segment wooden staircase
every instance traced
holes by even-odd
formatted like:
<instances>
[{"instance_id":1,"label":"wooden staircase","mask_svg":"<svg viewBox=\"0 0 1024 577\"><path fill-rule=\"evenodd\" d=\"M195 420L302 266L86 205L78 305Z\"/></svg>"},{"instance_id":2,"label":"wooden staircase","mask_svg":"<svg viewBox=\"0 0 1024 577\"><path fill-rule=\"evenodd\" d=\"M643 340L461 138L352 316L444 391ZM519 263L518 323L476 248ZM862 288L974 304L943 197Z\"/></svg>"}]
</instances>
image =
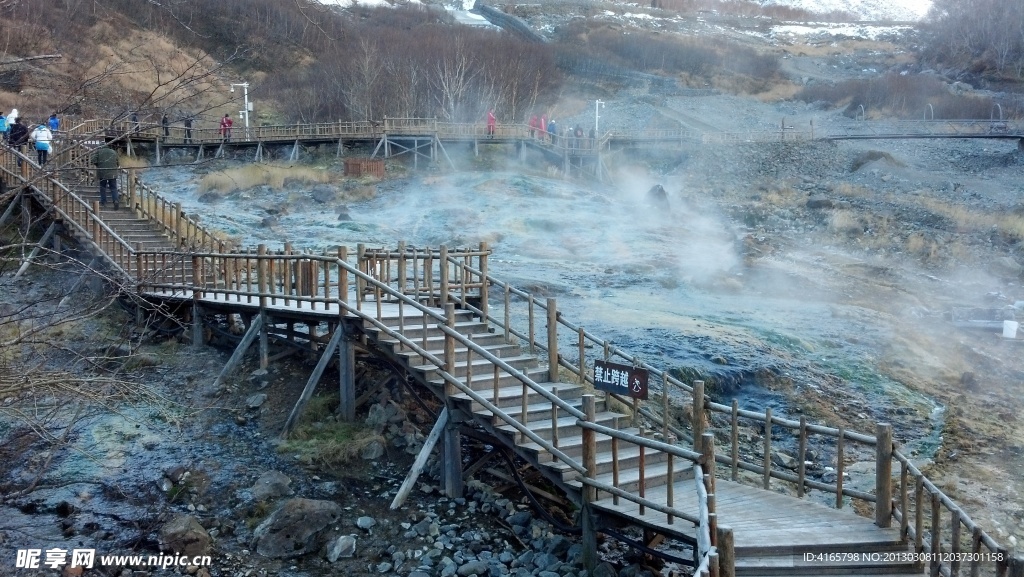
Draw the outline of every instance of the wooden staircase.
<instances>
[{"instance_id":1,"label":"wooden staircase","mask_svg":"<svg viewBox=\"0 0 1024 577\"><path fill-rule=\"evenodd\" d=\"M455 349L455 363L451 373L485 400L492 403L545 440L551 441L557 437L556 449L578 460L583 453L583 436L576 417L554 407L552 402L502 368L495 372L495 365L463 346ZM468 416L501 443L531 463L550 481L562 489L575 502L580 503L581 483L575 480L575 471L537 443L525 437L511 425L504 422L464 391L448 395L452 407ZM456 330L538 384L541 389L554 393L569 406L580 409L585 388L577 383L549 382L549 368L541 366L536 356L525 354L518 345L506 343L502 335L494 332L467 311L456 311ZM367 325L366 332L384 354L402 363L416 380L443 398L445 383L431 362L374 327ZM422 348L426 331L426 350L439 359L444 357L444 333L435 325L423 326L422 319L407 319L400 328L402 334ZM624 447L618 454L619 487L635 492L639 487L639 450ZM640 430L630 425L631 417L608 407L605 398L598 397L596 423L639 435ZM645 455L645 487L653 487L664 483L667 476L666 455L658 451L647 451ZM609 436L597 435L597 466L600 474L610 485L613 475L612 442ZM692 478L691 464L677 459L674 479ZM398 317L382 319L393 330L400 331Z\"/></svg>"},{"instance_id":2,"label":"wooden staircase","mask_svg":"<svg viewBox=\"0 0 1024 577\"><path fill-rule=\"evenodd\" d=\"M171 254L183 248L168 236L165 228L158 223L141 215L135 208L126 206L124 190L121 194L121 209L115 209L110 198L106 206L100 206L99 216L106 226L135 249L142 252ZM191 285L193 279L192 262L188 260L165 260L144 258L144 270L139 274L137 262L130 262L128 272L141 281L158 279L162 282L186 285ZM100 201L98 185L84 180L79 182L65 183L80 197L91 205Z\"/></svg>"}]
</instances>

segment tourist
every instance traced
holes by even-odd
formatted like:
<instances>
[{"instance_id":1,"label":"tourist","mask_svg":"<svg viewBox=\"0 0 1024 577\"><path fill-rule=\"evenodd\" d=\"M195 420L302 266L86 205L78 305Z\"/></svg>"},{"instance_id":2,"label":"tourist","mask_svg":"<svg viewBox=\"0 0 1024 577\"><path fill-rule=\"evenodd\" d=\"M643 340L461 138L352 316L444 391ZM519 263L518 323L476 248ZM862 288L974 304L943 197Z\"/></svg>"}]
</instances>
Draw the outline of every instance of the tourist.
<instances>
[{"instance_id":1,"label":"tourist","mask_svg":"<svg viewBox=\"0 0 1024 577\"><path fill-rule=\"evenodd\" d=\"M230 142L231 130L233 124L233 120L231 119L230 114L225 114L220 123L220 133L222 137L225 142Z\"/></svg>"},{"instance_id":2,"label":"tourist","mask_svg":"<svg viewBox=\"0 0 1024 577\"><path fill-rule=\"evenodd\" d=\"M37 160L39 165L42 166L47 162L53 136L52 132L45 122L38 125L30 134L29 138L34 144L35 149L37 152Z\"/></svg>"},{"instance_id":3,"label":"tourist","mask_svg":"<svg viewBox=\"0 0 1024 577\"><path fill-rule=\"evenodd\" d=\"M117 182L119 163L118 154L108 145L104 145L93 152L91 156L91 163L96 166L96 176L99 186L101 206L106 206L107 190L109 190L115 211L119 209L119 197L117 187Z\"/></svg>"},{"instance_id":4,"label":"tourist","mask_svg":"<svg viewBox=\"0 0 1024 577\"><path fill-rule=\"evenodd\" d=\"M488 111L487 120L487 133L489 138L493 139L495 133L496 123L496 118L493 107Z\"/></svg>"},{"instance_id":5,"label":"tourist","mask_svg":"<svg viewBox=\"0 0 1024 577\"><path fill-rule=\"evenodd\" d=\"M28 139L28 129L22 123L20 118L15 117L14 124L10 126L9 136L10 140L10 146L20 153L22 152L22 148ZM17 162L17 166L22 167L22 159L19 153Z\"/></svg>"}]
</instances>

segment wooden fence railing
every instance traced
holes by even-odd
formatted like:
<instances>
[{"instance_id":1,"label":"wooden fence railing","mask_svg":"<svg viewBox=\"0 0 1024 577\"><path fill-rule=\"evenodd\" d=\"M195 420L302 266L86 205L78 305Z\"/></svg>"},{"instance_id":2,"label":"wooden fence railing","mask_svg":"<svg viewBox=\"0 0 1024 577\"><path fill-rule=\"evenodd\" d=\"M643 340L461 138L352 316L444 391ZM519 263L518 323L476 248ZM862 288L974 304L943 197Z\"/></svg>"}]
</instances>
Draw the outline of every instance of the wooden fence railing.
<instances>
[{"instance_id":1,"label":"wooden fence railing","mask_svg":"<svg viewBox=\"0 0 1024 577\"><path fill-rule=\"evenodd\" d=\"M728 438L729 453L713 456L717 462L727 466L730 478L737 481L741 470L761 475L761 486L769 490L772 478L786 483L801 497L812 489L835 495L835 508L842 508L846 498L858 500L873 508L876 526L889 527L894 520L900 524L902 535L915 539L915 549L936 575L956 576L961 567L970 566L970 575L1007 576L1011 561L1008 550L1000 545L915 467L893 442L891 425L878 423L874 436L808 422L805 416L796 421L773 415L770 407L763 413L739 409L737 400L728 406L706 399L702 380L688 385L661 368L653 366L569 321L557 308L555 298L540 299L467 264L449 258L456 269L453 276L470 275L489 280L491 305L476 307L473 302L455 300L459 306L473 311L510 337L518 338L532 352L546 352L550 367L565 367L579 383L593 383L592 363L588 363L587 350L597 350L602 358L646 369L661 382L661 393L651 402L612 396L633 406L634 416L648 419L663 439L690 439L699 452L709 414L728 424L716 429L717 435ZM845 486L846 462L852 458L859 461L873 461L875 467L874 492ZM835 455L834 483L807 478L807 455L812 443L817 451ZM739 442L741 419L763 432L761 452L744 454ZM775 453L778 447L796 447L793 470L772 463ZM690 423L673 422L675 399L691 402ZM892 476L893 459L900 465L899 497L894 499ZM560 342L572 342L575 360L559 352ZM538 337L539 313L545 318L546 330ZM910 477L916 482L912 500L907 478ZM930 508L920 495L926 490L931 498ZM942 530L943 515L949 518L949 530ZM932 522L925 521L924 510L929 509ZM516 328L513 318L525 324L525 328ZM560 328L568 331L568 339L558 333ZM913 503L914 526L909 525Z\"/></svg>"}]
</instances>

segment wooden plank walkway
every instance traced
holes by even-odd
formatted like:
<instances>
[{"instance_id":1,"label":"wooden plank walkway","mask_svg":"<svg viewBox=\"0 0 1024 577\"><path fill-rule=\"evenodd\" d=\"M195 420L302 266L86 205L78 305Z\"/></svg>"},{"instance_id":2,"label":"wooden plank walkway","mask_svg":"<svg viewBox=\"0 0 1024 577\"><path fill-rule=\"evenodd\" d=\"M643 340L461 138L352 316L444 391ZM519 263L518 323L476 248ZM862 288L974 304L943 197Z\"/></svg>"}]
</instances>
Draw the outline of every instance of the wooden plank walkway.
<instances>
[{"instance_id":1,"label":"wooden plank walkway","mask_svg":"<svg viewBox=\"0 0 1024 577\"><path fill-rule=\"evenodd\" d=\"M220 311L250 315L263 312L280 320L309 322L310 337L316 324L360 317L362 322L353 323L380 353L399 363L415 379L498 444L513 449L576 503L587 502L580 478L609 485L615 469L618 489L636 496L643 482L643 498L695 518L706 505L693 478L694 461L711 457L677 452L678 444L660 442L634 427L642 423L600 396L595 407L583 381L583 367L565 383L551 366L566 362L557 351L557 306L548 301L548 335L546 360L524 353L521 334L502 332L497 312L482 320L470 304L472 282L478 282L476 296L487 308L486 286L498 280L473 281L469 255L488 254L485 248L448 260L449 252L384 251L364 257L362 246L357 267L343 257L265 251L240 253L182 248L189 235L175 239L171 230L182 230L177 208L172 212L172 226L161 225L160 212L146 213L147 202L129 211L88 211L75 232L93 250L134 246L130 255L104 254L132 278L125 281L141 283L144 296L180 302L192 300ZM922 565L862 555L905 552L913 545L894 528L879 528L871 519L777 492L716 478L713 509L719 526L732 529L737 574L748 576L861 574L884 575L922 573ZM689 544L702 540L693 522L677 517L671 524L665 512L640 511L640 505L621 496L617 505L606 491L590 504L609 525L635 524ZM107 225L121 244L90 241ZM79 183L75 191L89 205L96 199L95 189ZM852 554L825 563L804 555L829 552ZM436 302L440 297L458 311L426 306L423 301ZM391 294L393 278L415 278L412 289L402 280ZM339 291L346 296L347 312L338 301ZM162 251L163 260L142 258ZM527 344L533 346L533 317ZM300 290L312 291L313 297L298 294ZM474 266L486 271L485 260ZM510 291L506 288L506 316ZM445 367L432 364L443 358ZM666 484L672 479L671 498ZM368 292L365 282L376 283Z\"/></svg>"}]
</instances>

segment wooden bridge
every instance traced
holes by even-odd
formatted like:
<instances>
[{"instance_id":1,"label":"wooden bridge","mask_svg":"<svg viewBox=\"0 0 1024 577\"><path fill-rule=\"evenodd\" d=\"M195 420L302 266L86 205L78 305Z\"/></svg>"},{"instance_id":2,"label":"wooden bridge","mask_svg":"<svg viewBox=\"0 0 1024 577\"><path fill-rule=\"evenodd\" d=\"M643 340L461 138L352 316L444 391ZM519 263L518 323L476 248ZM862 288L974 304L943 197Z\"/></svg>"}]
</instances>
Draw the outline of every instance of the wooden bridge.
<instances>
[{"instance_id":1,"label":"wooden bridge","mask_svg":"<svg viewBox=\"0 0 1024 577\"><path fill-rule=\"evenodd\" d=\"M188 150L198 162L206 157L222 157L229 151L250 151L254 161L263 161L271 150L285 150L289 160L295 160L303 147L330 147L341 157L347 146L372 150L371 157L391 158L409 155L414 168L422 161L428 164L443 163L455 167L445 147L455 144L472 145L477 155L482 144L515 144L521 159L530 150L538 151L568 176L591 176L603 181L610 178L606 158L616 150L648 146L661 147L756 142L779 142L881 139L1015 139L1024 147L1024 123L997 120L854 121L822 132L812 125L798 128L782 120L776 130L711 132L686 129L611 131L594 138L573 136L562 129L554 136L521 124L497 124L492 135L484 123L443 123L436 119L384 117L381 121L342 122L270 126L234 127L227 137L217 128L189 128L106 120L91 120L78 124L65 134L70 141L95 141L104 135L123 141L130 155L142 151L153 156L159 165L168 150Z\"/></svg>"},{"instance_id":2,"label":"wooden bridge","mask_svg":"<svg viewBox=\"0 0 1024 577\"><path fill-rule=\"evenodd\" d=\"M667 537L690 553L676 557L702 575L920 574L1022 577L1024 566L922 473L893 440L890 424L879 424L869 435L747 410L706 399L702 382L685 383L571 322L550 298L539 298L488 273L489 246L422 248L399 243L393 249L358 247L352 255L345 246L330 254L311 254L284 247L232 248L125 170L119 176L127 210L103 211L84 167L88 150L78 142L54 155L62 170L45 172L31 160L6 147L0 152L0 170L6 190L17 193L0 217L0 226L20 216L24 233L38 239L37 248L60 238L81 245L91 256L90 269L101 270L144 311L158 311L185 324L194 346L202 346L207 329L225 315L238 315L247 329L215 384L222 383L254 344L263 368L271 361L271 343L320 357L281 434L287 437L330 362L337 362L342 418L353 420L361 396L355 374L356 352L386 360L410 387L429 392L439 408L435 425L392 506L400 505L435 446L441 447L445 494L459 496L464 477L481 466L464 462L461 440L470 435L527 462L580 511L576 521L588 567L596 562L596 533L619 536L622 526L643 528L642 550ZM595 391L593 361L606 360L648 370L656 385L654 398L644 401ZM871 462L875 473L871 487L849 486L845 470L850 462ZM811 448L835 468L830 477L811 473L806 465ZM778 447L796 448L791 469L772 463ZM758 437L756 445L740 442L741 432ZM33 249L18 274L37 256ZM36 222L48 225L45 232L32 228Z\"/></svg>"}]
</instances>

